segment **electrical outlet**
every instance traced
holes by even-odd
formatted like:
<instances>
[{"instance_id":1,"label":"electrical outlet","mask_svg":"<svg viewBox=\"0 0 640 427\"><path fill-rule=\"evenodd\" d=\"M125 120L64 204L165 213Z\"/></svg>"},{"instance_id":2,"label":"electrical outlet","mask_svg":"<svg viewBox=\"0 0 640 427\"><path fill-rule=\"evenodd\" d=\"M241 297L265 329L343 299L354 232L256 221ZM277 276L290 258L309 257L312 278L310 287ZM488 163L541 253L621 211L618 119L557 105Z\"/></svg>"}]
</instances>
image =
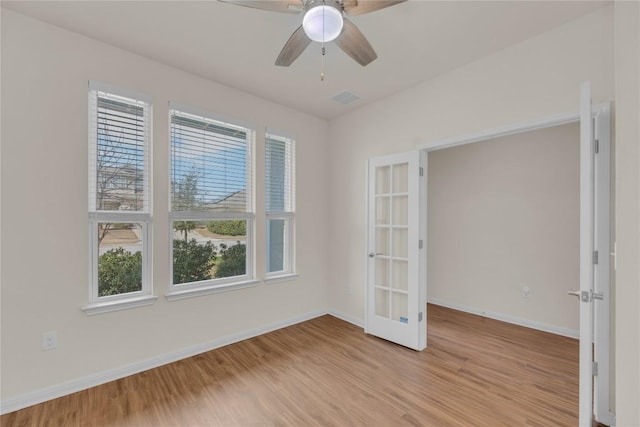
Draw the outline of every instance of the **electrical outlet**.
<instances>
[{"instance_id":1,"label":"electrical outlet","mask_svg":"<svg viewBox=\"0 0 640 427\"><path fill-rule=\"evenodd\" d=\"M525 284L522 288L522 296L524 299L528 299L531 293L531 289L527 286Z\"/></svg>"},{"instance_id":2,"label":"electrical outlet","mask_svg":"<svg viewBox=\"0 0 640 427\"><path fill-rule=\"evenodd\" d=\"M50 331L42 334L42 350L44 351L51 350L57 348L57 331Z\"/></svg>"}]
</instances>

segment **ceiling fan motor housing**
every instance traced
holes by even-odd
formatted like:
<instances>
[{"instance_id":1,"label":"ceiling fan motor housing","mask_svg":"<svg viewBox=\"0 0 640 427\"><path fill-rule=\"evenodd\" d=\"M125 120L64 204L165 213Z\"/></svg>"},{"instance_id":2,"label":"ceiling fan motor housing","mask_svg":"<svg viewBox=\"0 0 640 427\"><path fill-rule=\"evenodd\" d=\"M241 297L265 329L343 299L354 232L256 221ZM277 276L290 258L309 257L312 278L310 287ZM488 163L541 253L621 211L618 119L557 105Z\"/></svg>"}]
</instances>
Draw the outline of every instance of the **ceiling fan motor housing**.
<instances>
[{"instance_id":1,"label":"ceiling fan motor housing","mask_svg":"<svg viewBox=\"0 0 640 427\"><path fill-rule=\"evenodd\" d=\"M343 16L342 7L340 3L333 0L313 0L305 5L305 11L303 19L303 27L305 32L310 39L317 42L328 42L333 40L340 35L343 27Z\"/></svg>"}]
</instances>

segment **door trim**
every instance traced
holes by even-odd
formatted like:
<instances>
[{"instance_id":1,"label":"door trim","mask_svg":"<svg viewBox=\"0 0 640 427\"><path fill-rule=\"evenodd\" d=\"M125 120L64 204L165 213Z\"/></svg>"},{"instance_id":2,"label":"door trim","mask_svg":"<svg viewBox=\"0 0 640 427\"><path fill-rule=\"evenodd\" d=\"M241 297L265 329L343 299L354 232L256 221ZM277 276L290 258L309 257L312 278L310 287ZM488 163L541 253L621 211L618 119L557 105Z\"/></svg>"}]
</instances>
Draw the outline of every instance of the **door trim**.
<instances>
[{"instance_id":1,"label":"door trim","mask_svg":"<svg viewBox=\"0 0 640 427\"><path fill-rule=\"evenodd\" d=\"M427 141L419 143L417 148L426 152L477 142L479 142L504 136L552 127L566 124L579 122L580 118L579 112L570 112L548 116L543 118L516 123L500 127L434 141ZM594 105L593 111L596 112L605 105L610 104Z\"/></svg>"}]
</instances>

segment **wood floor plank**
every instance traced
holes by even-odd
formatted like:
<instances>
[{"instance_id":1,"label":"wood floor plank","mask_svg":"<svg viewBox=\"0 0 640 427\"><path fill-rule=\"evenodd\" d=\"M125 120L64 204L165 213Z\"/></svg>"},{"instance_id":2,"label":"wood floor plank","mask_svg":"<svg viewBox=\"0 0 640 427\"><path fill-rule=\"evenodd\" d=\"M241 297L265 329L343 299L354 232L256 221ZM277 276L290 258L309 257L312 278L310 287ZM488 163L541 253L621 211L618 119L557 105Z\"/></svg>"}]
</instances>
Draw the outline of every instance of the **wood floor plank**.
<instances>
[{"instance_id":1,"label":"wood floor plank","mask_svg":"<svg viewBox=\"0 0 640 427\"><path fill-rule=\"evenodd\" d=\"M330 316L325 316L54 400L4 415L0 419L1 426L342 426L571 426L577 424L578 398L578 341L436 306L428 305L428 348L420 353L365 334L361 329Z\"/></svg>"}]
</instances>

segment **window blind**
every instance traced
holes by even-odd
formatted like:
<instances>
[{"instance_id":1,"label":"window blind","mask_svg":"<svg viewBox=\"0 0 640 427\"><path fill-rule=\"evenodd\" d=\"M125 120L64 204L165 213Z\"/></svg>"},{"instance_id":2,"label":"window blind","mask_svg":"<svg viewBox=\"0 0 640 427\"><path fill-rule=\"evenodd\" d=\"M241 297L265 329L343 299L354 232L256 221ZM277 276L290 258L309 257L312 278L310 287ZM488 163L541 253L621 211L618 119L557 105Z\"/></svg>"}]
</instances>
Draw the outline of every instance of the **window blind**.
<instances>
[{"instance_id":1,"label":"window blind","mask_svg":"<svg viewBox=\"0 0 640 427\"><path fill-rule=\"evenodd\" d=\"M290 139L267 133L265 143L265 176L266 186L265 190L266 212L295 212L295 192L294 171L295 159L294 142Z\"/></svg>"},{"instance_id":2,"label":"window blind","mask_svg":"<svg viewBox=\"0 0 640 427\"><path fill-rule=\"evenodd\" d=\"M250 129L225 123L171 109L171 211L213 212L217 213L252 212L251 185L251 165L250 158L251 148Z\"/></svg>"},{"instance_id":3,"label":"window blind","mask_svg":"<svg viewBox=\"0 0 640 427\"><path fill-rule=\"evenodd\" d=\"M89 121L93 142L90 146L90 177L89 181L90 199L89 211L96 212L123 211L148 212L149 206L148 175L148 161L150 133L150 107L148 103L91 89L90 96Z\"/></svg>"}]
</instances>

